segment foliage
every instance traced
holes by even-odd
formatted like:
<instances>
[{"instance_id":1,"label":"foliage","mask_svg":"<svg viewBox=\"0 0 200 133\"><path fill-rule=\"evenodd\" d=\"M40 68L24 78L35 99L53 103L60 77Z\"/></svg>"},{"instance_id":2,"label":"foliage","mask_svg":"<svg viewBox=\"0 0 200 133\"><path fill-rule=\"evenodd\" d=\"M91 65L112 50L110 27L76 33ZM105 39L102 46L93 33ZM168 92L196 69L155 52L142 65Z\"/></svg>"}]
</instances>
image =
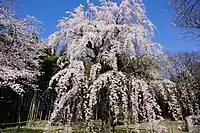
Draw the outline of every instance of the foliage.
<instances>
[{"instance_id":1,"label":"foliage","mask_svg":"<svg viewBox=\"0 0 200 133\"><path fill-rule=\"evenodd\" d=\"M56 92L52 90L48 90L48 86L49 82L52 77L58 70L57 61L59 57L60 56L54 55L52 54L51 49L52 48L46 47L45 48L39 51L39 68L40 74L37 78L37 80L36 84L38 85L37 90L27 93L27 94L31 100L31 102L29 114L29 120L33 120L39 119L41 120L48 119L49 115L49 111L50 113L52 110L52 105L55 100L55 98Z\"/></svg>"},{"instance_id":2,"label":"foliage","mask_svg":"<svg viewBox=\"0 0 200 133\"><path fill-rule=\"evenodd\" d=\"M159 66L159 63L154 59L148 58L150 57L141 56L133 58L130 58L125 55L119 57L117 62L118 66L118 70L119 70L126 73L130 75L134 75L136 77L141 78L145 78L147 80L155 79L160 77L158 70Z\"/></svg>"},{"instance_id":3,"label":"foliage","mask_svg":"<svg viewBox=\"0 0 200 133\"><path fill-rule=\"evenodd\" d=\"M51 53L51 48L47 47L42 50L41 49L40 56L40 63L39 61L40 68L40 72L41 74L39 78L38 77L39 84L39 88L43 89L43 91L48 88L48 83L53 75L55 74L58 68L57 63L57 61L59 57L60 56L54 55Z\"/></svg>"}]
</instances>

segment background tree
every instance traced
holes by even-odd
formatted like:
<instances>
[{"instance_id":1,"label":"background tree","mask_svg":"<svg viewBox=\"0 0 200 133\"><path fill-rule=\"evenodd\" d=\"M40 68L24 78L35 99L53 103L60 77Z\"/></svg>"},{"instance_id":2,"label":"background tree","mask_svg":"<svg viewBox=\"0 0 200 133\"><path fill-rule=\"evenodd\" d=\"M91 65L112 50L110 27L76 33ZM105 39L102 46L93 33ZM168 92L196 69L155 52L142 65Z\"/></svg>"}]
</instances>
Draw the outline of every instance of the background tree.
<instances>
[{"instance_id":1,"label":"background tree","mask_svg":"<svg viewBox=\"0 0 200 133\"><path fill-rule=\"evenodd\" d=\"M1 81L1 85L5 86L6 85L17 91L23 91L23 86L25 85L26 86L33 85L33 83L31 83L37 74L39 74L38 68L39 64L38 63L38 59L37 50L38 50L43 47L41 43L36 39L32 37L32 33L36 33L35 34L39 33L38 30L37 26L38 22L34 17L28 16L24 18L17 18L15 15L14 11L12 9L12 5L13 4L8 1L2 1L0 7L0 17L1 17L0 21L1 29L0 36L1 40L0 45L1 46L0 53L0 58L1 74L0 76L2 80Z\"/></svg>"},{"instance_id":2,"label":"background tree","mask_svg":"<svg viewBox=\"0 0 200 133\"><path fill-rule=\"evenodd\" d=\"M175 25L176 26L183 28L186 28L189 32L188 36L192 38L199 39L200 37L200 0L169 0L170 5L174 8L175 12L175 16L173 22Z\"/></svg>"},{"instance_id":3,"label":"background tree","mask_svg":"<svg viewBox=\"0 0 200 133\"><path fill-rule=\"evenodd\" d=\"M176 83L177 92L176 93L177 97L179 97L179 101L182 106L181 105L184 117L185 116L194 114L198 114L199 102L200 102L198 96L199 98L200 86L200 80L199 75L200 77L200 71L199 67L200 63L200 55L199 51L194 51L190 52L182 52L176 53L172 56L173 68L172 70L174 71L172 75L171 73L171 80L175 83Z\"/></svg>"},{"instance_id":4,"label":"background tree","mask_svg":"<svg viewBox=\"0 0 200 133\"><path fill-rule=\"evenodd\" d=\"M38 50L43 47L43 43L36 38L33 34L39 34L39 22L35 18L31 16L21 17L17 17L13 9L13 1L1 0L0 3L0 87L4 92L7 89L11 89L15 91L19 95L20 99L20 104L18 110L18 115L12 116L14 117L19 116L19 121L22 117L26 119L29 109L32 96L31 98L26 94L37 88L36 85L37 76L39 75L39 61ZM5 99L0 99L3 100Z\"/></svg>"}]
</instances>

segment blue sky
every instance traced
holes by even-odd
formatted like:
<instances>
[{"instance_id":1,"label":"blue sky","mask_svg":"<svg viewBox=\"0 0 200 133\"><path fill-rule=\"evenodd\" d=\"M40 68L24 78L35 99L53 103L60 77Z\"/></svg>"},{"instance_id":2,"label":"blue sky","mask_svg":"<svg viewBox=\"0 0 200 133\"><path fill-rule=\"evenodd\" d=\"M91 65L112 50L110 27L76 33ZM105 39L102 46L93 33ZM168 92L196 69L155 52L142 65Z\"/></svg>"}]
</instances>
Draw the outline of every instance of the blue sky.
<instances>
[{"instance_id":1,"label":"blue sky","mask_svg":"<svg viewBox=\"0 0 200 133\"><path fill-rule=\"evenodd\" d=\"M184 30L179 28L173 27L171 21L172 21L173 13L171 8L169 8L167 0L144 0L144 3L147 11L147 15L154 24L156 25L157 29L155 33L154 43L155 42L157 42L162 44L167 50L174 51L189 51L199 49L200 45L197 41L193 40L184 40L180 36L183 31ZM18 14L23 15L30 15L35 16L38 20L42 22L42 25L44 29L43 33L40 36L43 38L45 38L56 30L56 25L58 21L59 20L66 16L65 12L71 10L76 7L80 4L86 5L86 0L19 0L17 7L17 10ZM117 0L115 1L119 3L122 0ZM92 1L96 1L98 0L94 0Z\"/></svg>"}]
</instances>

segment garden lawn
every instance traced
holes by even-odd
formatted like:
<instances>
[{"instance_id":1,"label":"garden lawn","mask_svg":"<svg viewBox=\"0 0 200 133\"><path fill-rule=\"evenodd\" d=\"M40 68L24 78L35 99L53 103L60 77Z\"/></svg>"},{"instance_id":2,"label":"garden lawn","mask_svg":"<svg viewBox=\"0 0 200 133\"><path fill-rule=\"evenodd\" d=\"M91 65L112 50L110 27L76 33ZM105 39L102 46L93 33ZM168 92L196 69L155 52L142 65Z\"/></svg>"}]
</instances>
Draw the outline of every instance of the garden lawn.
<instances>
[{"instance_id":1,"label":"garden lawn","mask_svg":"<svg viewBox=\"0 0 200 133\"><path fill-rule=\"evenodd\" d=\"M28 126L24 126L19 129L17 128L19 127L7 128L3 130L3 133L42 133L46 130L45 129L46 126L44 122L36 122L32 123ZM170 133L180 133L177 128L177 122L173 121L168 121L168 120L163 123L165 126L166 130ZM140 133L146 133L146 129L151 128L146 126L149 126L146 124L139 124L137 125L128 125L129 131L136 131L136 129L140 131ZM73 124L72 127L72 131L75 133L86 133L86 125L80 123L78 124ZM67 126L51 126L48 128L48 132L51 133L65 133ZM126 133L126 126L116 126L115 129L115 133ZM99 128L95 128L95 131L100 133L100 129ZM188 133L190 132L182 131L180 132L183 133ZM150 129L149 132L151 132Z\"/></svg>"}]
</instances>

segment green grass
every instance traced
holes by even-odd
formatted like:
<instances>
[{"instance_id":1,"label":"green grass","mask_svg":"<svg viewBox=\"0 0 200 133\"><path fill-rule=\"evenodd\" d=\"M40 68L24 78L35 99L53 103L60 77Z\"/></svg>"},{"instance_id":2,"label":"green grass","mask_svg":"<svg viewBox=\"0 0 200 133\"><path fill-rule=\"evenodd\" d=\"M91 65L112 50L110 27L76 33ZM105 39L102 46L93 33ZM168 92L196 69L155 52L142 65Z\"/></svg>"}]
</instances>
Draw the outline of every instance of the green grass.
<instances>
[{"instance_id":1,"label":"green grass","mask_svg":"<svg viewBox=\"0 0 200 133\"><path fill-rule=\"evenodd\" d=\"M24 129L24 127L20 129L15 128L11 128L4 130L3 129L3 133L43 133L43 130L38 130L30 129L25 127Z\"/></svg>"},{"instance_id":2,"label":"green grass","mask_svg":"<svg viewBox=\"0 0 200 133\"><path fill-rule=\"evenodd\" d=\"M26 126L22 127L19 129L17 127L4 129L3 132L4 133L43 133L45 130L46 126L45 122L39 121L41 122L33 122L28 125L30 126ZM146 133L146 129L147 129L150 128L149 126L148 124L138 124L136 125L128 125L129 131L134 131L139 130L140 132L141 133ZM169 132L170 130L174 132L172 133L180 133L177 128L177 123L173 121L168 121L168 120L163 123L166 128L166 131ZM82 123L72 124L72 129L74 133L86 133L85 128L86 130L86 125ZM65 133L64 130L66 131L66 126L51 126L48 128L48 132L51 133L58 133L59 130L61 130L61 133ZM115 133L126 133L126 127L122 125L123 126L116 126L115 129ZM180 132L183 133L187 133L189 132L183 131ZM97 129L96 129L97 132L101 130ZM150 131L150 129L149 129L149 133ZM184 125L183 126L184 128Z\"/></svg>"},{"instance_id":3,"label":"green grass","mask_svg":"<svg viewBox=\"0 0 200 133\"><path fill-rule=\"evenodd\" d=\"M45 129L44 127L33 127L23 126L25 127L21 127L19 130L16 126L16 128L8 128L3 130L3 133L42 133L46 130ZM58 132L60 129L63 130L63 128L53 127L54 128L51 127L48 131L48 132L53 133L58 133Z\"/></svg>"}]
</instances>

